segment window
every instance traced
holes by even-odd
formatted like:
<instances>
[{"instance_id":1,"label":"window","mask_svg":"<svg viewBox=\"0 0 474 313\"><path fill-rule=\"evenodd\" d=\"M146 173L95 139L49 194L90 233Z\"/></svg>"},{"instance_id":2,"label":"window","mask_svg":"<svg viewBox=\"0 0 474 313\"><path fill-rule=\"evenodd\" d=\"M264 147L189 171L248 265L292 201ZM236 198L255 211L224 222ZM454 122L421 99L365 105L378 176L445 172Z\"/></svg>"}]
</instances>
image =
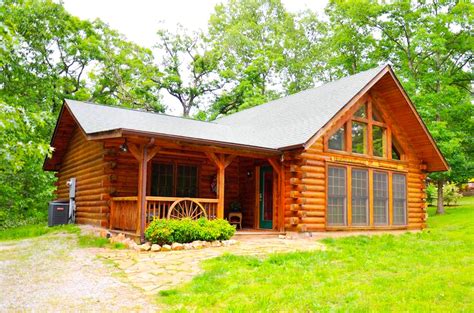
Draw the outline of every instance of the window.
<instances>
[{"instance_id":1,"label":"window","mask_svg":"<svg viewBox=\"0 0 474 313\"><path fill-rule=\"evenodd\" d=\"M346 169L341 167L329 167L328 170L328 221L327 219L328 224L333 226L338 225L346 225Z\"/></svg>"},{"instance_id":2,"label":"window","mask_svg":"<svg viewBox=\"0 0 474 313\"><path fill-rule=\"evenodd\" d=\"M393 225L406 225L406 179L405 175L397 174L393 174L392 180L393 206Z\"/></svg>"},{"instance_id":3,"label":"window","mask_svg":"<svg viewBox=\"0 0 474 313\"><path fill-rule=\"evenodd\" d=\"M407 183L405 174L394 172L375 169L369 169L347 165L336 165L328 167L327 212L327 226L347 226L352 227L363 226L402 226L407 225ZM389 185L391 185L391 189L389 193Z\"/></svg>"},{"instance_id":4,"label":"window","mask_svg":"<svg viewBox=\"0 0 474 313\"><path fill-rule=\"evenodd\" d=\"M173 196L174 182L173 168L173 164L153 164L152 169L152 184L151 195L156 196Z\"/></svg>"},{"instance_id":5,"label":"window","mask_svg":"<svg viewBox=\"0 0 474 313\"><path fill-rule=\"evenodd\" d=\"M387 173L381 172L374 172L373 175L373 220L375 225L388 225L388 189L388 177Z\"/></svg>"},{"instance_id":6,"label":"window","mask_svg":"<svg viewBox=\"0 0 474 313\"><path fill-rule=\"evenodd\" d=\"M340 128L330 137L329 142L329 149L338 150L345 150L345 130L344 126Z\"/></svg>"},{"instance_id":7,"label":"window","mask_svg":"<svg viewBox=\"0 0 474 313\"><path fill-rule=\"evenodd\" d=\"M359 169L352 169L352 185L351 183L352 198L351 202L352 206L352 215L351 213L352 221L352 225L368 225L368 171Z\"/></svg>"},{"instance_id":8,"label":"window","mask_svg":"<svg viewBox=\"0 0 474 313\"><path fill-rule=\"evenodd\" d=\"M346 122L329 136L325 138L327 144L326 146L329 150L342 151L349 153L373 156L383 158L387 158L395 160L401 160L403 156L399 145L395 143L395 139L389 127L384 121L380 112L372 102L368 101L360 106ZM387 145L388 140L387 136L391 136L392 142L391 147ZM347 132L350 132L351 137L347 137Z\"/></svg>"},{"instance_id":9,"label":"window","mask_svg":"<svg viewBox=\"0 0 474 313\"><path fill-rule=\"evenodd\" d=\"M156 196L161 196L170 197L174 196L181 197L197 197L198 193L198 170L196 166L192 165L180 165L172 164L154 163L152 166L152 180L151 195Z\"/></svg>"},{"instance_id":10,"label":"window","mask_svg":"<svg viewBox=\"0 0 474 313\"><path fill-rule=\"evenodd\" d=\"M355 153L362 154L366 154L367 148L366 150L367 144L367 124L359 122L352 122L352 152Z\"/></svg>"},{"instance_id":11,"label":"window","mask_svg":"<svg viewBox=\"0 0 474 313\"><path fill-rule=\"evenodd\" d=\"M372 129L373 129L372 137L374 138L372 139L373 145L373 154L374 156L383 157L385 156L385 131L383 127L377 126L374 125Z\"/></svg>"},{"instance_id":12,"label":"window","mask_svg":"<svg viewBox=\"0 0 474 313\"><path fill-rule=\"evenodd\" d=\"M392 159L397 160L401 160L401 154L397 148L393 141L393 137L392 139Z\"/></svg>"},{"instance_id":13,"label":"window","mask_svg":"<svg viewBox=\"0 0 474 313\"><path fill-rule=\"evenodd\" d=\"M176 196L181 197L197 197L197 166L182 165L178 165Z\"/></svg>"}]
</instances>

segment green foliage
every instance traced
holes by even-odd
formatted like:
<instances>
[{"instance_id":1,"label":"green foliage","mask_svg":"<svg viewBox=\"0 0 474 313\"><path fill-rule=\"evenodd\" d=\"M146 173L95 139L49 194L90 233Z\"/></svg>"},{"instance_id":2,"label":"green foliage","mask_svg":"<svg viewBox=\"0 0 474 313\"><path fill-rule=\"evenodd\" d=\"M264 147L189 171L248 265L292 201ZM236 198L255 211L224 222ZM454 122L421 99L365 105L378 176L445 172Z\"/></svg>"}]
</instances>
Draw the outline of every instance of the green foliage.
<instances>
[{"instance_id":1,"label":"green foliage","mask_svg":"<svg viewBox=\"0 0 474 313\"><path fill-rule=\"evenodd\" d=\"M462 194L460 193L459 188L456 184L452 183L448 183L443 186L444 200L445 204L449 206L452 205L456 205L458 202L461 197L462 199Z\"/></svg>"},{"instance_id":2,"label":"green foliage","mask_svg":"<svg viewBox=\"0 0 474 313\"><path fill-rule=\"evenodd\" d=\"M183 243L188 243L197 240L209 241L222 240L227 240L231 238L235 231L235 227L231 225L225 220L220 219L212 220L202 218L197 220L185 219L156 219L149 225L145 231L145 238L153 243L164 244L170 244L174 242Z\"/></svg>"},{"instance_id":3,"label":"green foliage","mask_svg":"<svg viewBox=\"0 0 474 313\"><path fill-rule=\"evenodd\" d=\"M427 202L430 206L433 205L434 201L436 201L437 197L437 187L433 184L431 183L427 186L426 190L427 198L426 200Z\"/></svg>"},{"instance_id":4,"label":"green foliage","mask_svg":"<svg viewBox=\"0 0 474 313\"><path fill-rule=\"evenodd\" d=\"M453 182L444 184L443 189L443 200L444 204L449 206L452 205L456 205L462 196L459 187L455 184ZM427 194L427 201L429 205L433 205L434 202L437 201L437 195L438 191L436 186L433 184L429 184L426 190Z\"/></svg>"},{"instance_id":5,"label":"green foliage","mask_svg":"<svg viewBox=\"0 0 474 313\"><path fill-rule=\"evenodd\" d=\"M175 34L162 29L157 32L159 40L157 46L162 56L160 67L153 80L159 88L166 90L171 96L178 100L183 109L183 116L188 117L193 109L199 108L199 106L205 98L211 96L213 92L219 90L225 82L218 73L218 63L221 56L220 52L216 49L211 49L205 39L205 36L201 33L188 34L184 28L180 27Z\"/></svg>"},{"instance_id":6,"label":"green foliage","mask_svg":"<svg viewBox=\"0 0 474 313\"><path fill-rule=\"evenodd\" d=\"M51 233L63 232L68 233L72 233L76 234L80 231L77 226L72 224L49 227L45 224L31 224L28 225L13 227L6 229L0 229L0 241L13 240L18 240L28 238L36 237Z\"/></svg>"},{"instance_id":7,"label":"green foliage","mask_svg":"<svg viewBox=\"0 0 474 313\"><path fill-rule=\"evenodd\" d=\"M326 251L316 251L274 254L265 259L249 256L226 255L206 261L203 265L205 272L193 279L190 283L168 292L160 292L156 299L169 306L169 311L194 311L269 312L290 311L341 312L390 312L394 311L413 312L434 312L459 311L472 311L474 307L472 300L472 286L474 282L474 265L472 261L472 253L474 246L474 197L461 199L461 206L447 209L446 215L434 216L434 208L429 209L428 229L421 232L396 235L355 236L344 238L324 240Z\"/></svg>"},{"instance_id":8,"label":"green foliage","mask_svg":"<svg viewBox=\"0 0 474 313\"><path fill-rule=\"evenodd\" d=\"M83 248L92 247L103 248L109 246L109 239L104 237L101 237L93 235L80 235L78 238L78 242L79 246Z\"/></svg>"},{"instance_id":9,"label":"green foliage","mask_svg":"<svg viewBox=\"0 0 474 313\"><path fill-rule=\"evenodd\" d=\"M152 80L156 72L151 51L132 44L99 20L85 21L69 14L61 4L48 0L4 0L0 6L0 217L0 228L44 221L48 202L52 199L54 174L42 171L43 160L52 152L49 143L56 119L64 98L103 102L107 104L139 108L155 111L164 111L156 85Z\"/></svg>"}]
</instances>

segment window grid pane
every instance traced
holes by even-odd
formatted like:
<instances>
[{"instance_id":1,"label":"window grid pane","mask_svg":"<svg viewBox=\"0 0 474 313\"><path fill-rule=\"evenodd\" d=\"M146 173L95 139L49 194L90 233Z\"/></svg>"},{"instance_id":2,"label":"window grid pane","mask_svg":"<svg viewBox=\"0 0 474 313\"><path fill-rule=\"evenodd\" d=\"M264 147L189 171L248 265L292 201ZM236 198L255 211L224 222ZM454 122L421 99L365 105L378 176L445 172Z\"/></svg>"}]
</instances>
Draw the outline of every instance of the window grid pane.
<instances>
[{"instance_id":1,"label":"window grid pane","mask_svg":"<svg viewBox=\"0 0 474 313\"><path fill-rule=\"evenodd\" d=\"M329 145L329 149L338 150L345 150L345 129L346 128L342 127L339 129L330 137L328 145Z\"/></svg>"},{"instance_id":2,"label":"window grid pane","mask_svg":"<svg viewBox=\"0 0 474 313\"><path fill-rule=\"evenodd\" d=\"M354 122L356 121L352 122L352 152L355 153L362 154L366 154L367 148L367 125L366 123Z\"/></svg>"},{"instance_id":3,"label":"window grid pane","mask_svg":"<svg viewBox=\"0 0 474 313\"><path fill-rule=\"evenodd\" d=\"M328 169L328 225L346 225L346 168L330 167Z\"/></svg>"},{"instance_id":4,"label":"window grid pane","mask_svg":"<svg viewBox=\"0 0 474 313\"><path fill-rule=\"evenodd\" d=\"M177 173L177 185L176 196L181 197L197 197L197 167L195 166L183 165L179 165Z\"/></svg>"},{"instance_id":5,"label":"window grid pane","mask_svg":"<svg viewBox=\"0 0 474 313\"><path fill-rule=\"evenodd\" d=\"M353 169L352 172L352 225L368 225L368 170Z\"/></svg>"},{"instance_id":6,"label":"window grid pane","mask_svg":"<svg viewBox=\"0 0 474 313\"><path fill-rule=\"evenodd\" d=\"M378 172L374 172L373 181L373 195L374 199L373 208L373 219L375 225L388 225L388 177L387 173Z\"/></svg>"},{"instance_id":7,"label":"window grid pane","mask_svg":"<svg viewBox=\"0 0 474 313\"><path fill-rule=\"evenodd\" d=\"M377 126L374 125L372 129L373 129L373 155L376 156L380 157L384 157L385 145L385 139L384 132L385 134L384 128Z\"/></svg>"},{"instance_id":8,"label":"window grid pane","mask_svg":"<svg viewBox=\"0 0 474 313\"><path fill-rule=\"evenodd\" d=\"M151 194L155 196L173 196L173 187L174 183L173 170L173 164L159 164L154 164L152 168L152 187Z\"/></svg>"},{"instance_id":9,"label":"window grid pane","mask_svg":"<svg viewBox=\"0 0 474 313\"><path fill-rule=\"evenodd\" d=\"M393 225L406 225L406 179L405 175L397 174L393 174L392 178L393 192Z\"/></svg>"}]
</instances>

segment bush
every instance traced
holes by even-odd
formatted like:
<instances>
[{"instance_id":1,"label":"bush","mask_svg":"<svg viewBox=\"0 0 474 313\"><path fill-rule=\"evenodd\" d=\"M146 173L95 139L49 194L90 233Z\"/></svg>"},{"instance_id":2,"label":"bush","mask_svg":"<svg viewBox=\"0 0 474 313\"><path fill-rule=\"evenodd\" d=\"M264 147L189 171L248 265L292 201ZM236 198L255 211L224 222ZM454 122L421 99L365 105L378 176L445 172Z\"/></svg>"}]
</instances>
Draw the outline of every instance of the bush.
<instances>
[{"instance_id":1,"label":"bush","mask_svg":"<svg viewBox=\"0 0 474 313\"><path fill-rule=\"evenodd\" d=\"M462 195L459 191L459 188L453 183L448 183L443 186L444 200L445 204L449 206L457 204L458 200L462 197Z\"/></svg>"},{"instance_id":2,"label":"bush","mask_svg":"<svg viewBox=\"0 0 474 313\"><path fill-rule=\"evenodd\" d=\"M462 196L458 187L453 183L446 183L443 187L443 196L444 204L448 206L457 204L458 201ZM429 205L433 205L434 201L437 200L437 187L433 184L429 184L426 189L427 195L427 201Z\"/></svg>"},{"instance_id":3,"label":"bush","mask_svg":"<svg viewBox=\"0 0 474 313\"><path fill-rule=\"evenodd\" d=\"M228 240L235 234L235 227L231 225L225 220L220 219L212 220L202 218L197 220L185 219L178 220L176 219L156 219L149 225L145 231L145 236L148 241L161 245L166 244L170 244L174 242L181 243L188 243L197 240L209 241L222 240Z\"/></svg>"}]
</instances>

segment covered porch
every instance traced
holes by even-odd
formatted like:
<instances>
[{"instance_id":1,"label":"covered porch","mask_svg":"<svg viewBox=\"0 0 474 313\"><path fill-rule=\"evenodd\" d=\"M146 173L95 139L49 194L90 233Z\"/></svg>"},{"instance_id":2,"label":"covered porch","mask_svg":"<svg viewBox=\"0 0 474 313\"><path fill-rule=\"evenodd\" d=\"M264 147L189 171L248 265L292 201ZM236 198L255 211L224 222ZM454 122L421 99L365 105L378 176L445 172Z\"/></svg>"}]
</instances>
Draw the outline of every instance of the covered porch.
<instances>
[{"instance_id":1,"label":"covered porch","mask_svg":"<svg viewBox=\"0 0 474 313\"><path fill-rule=\"evenodd\" d=\"M281 155L274 152L228 147L218 147L214 145L191 143L169 139L153 138L141 136L124 135L120 138L106 138L102 140L106 154L107 172L110 178L109 219L109 229L132 233L144 240L144 230L153 219L178 218L188 217L193 218L205 217L209 219L221 218L228 219L231 212L237 211L242 215L241 223L243 229L264 229L282 231L284 227L284 199L282 190L284 189L284 167Z\"/></svg>"}]
</instances>

